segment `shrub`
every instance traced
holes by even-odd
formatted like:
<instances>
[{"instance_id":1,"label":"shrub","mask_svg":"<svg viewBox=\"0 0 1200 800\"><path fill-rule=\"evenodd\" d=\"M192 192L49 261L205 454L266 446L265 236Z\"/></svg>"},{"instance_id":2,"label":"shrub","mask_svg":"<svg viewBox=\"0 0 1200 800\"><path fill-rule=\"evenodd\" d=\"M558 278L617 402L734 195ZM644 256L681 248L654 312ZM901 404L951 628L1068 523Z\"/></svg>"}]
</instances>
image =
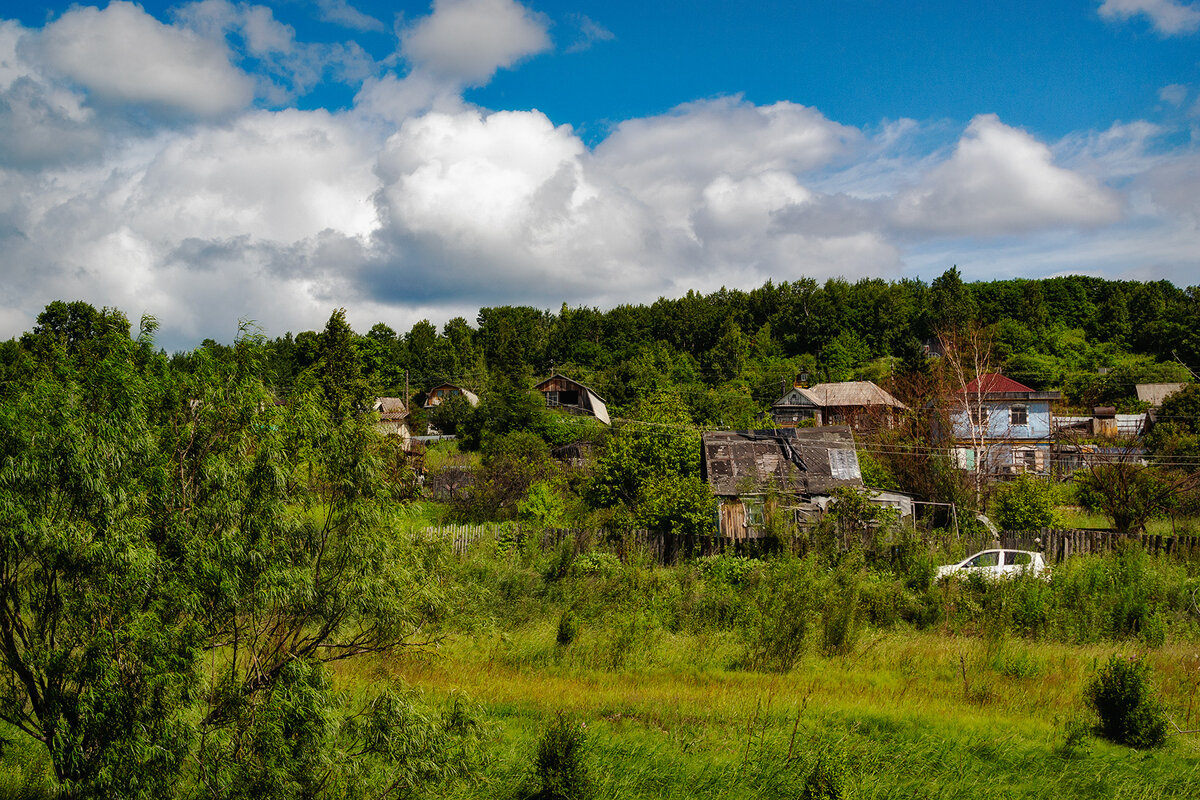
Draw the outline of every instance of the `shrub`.
<instances>
[{"instance_id":1,"label":"shrub","mask_svg":"<svg viewBox=\"0 0 1200 800\"><path fill-rule=\"evenodd\" d=\"M1157 747L1165 741L1168 723L1165 710L1151 687L1149 667L1141 657L1125 658L1114 654L1085 688L1085 702L1099 717L1098 734L1113 742L1141 749Z\"/></svg>"},{"instance_id":2,"label":"shrub","mask_svg":"<svg viewBox=\"0 0 1200 800\"><path fill-rule=\"evenodd\" d=\"M754 668L785 672L791 669L803 653L809 627L825 588L818 559L814 555L802 559L786 558L774 563L769 576L759 583L752 611L752 618L743 630L748 639L747 661Z\"/></svg>"},{"instance_id":3,"label":"shrub","mask_svg":"<svg viewBox=\"0 0 1200 800\"><path fill-rule=\"evenodd\" d=\"M1052 484L1024 473L997 491L994 501L994 510L1000 527L1006 530L1035 530L1045 527L1052 527L1057 524L1057 516L1055 512L1055 490Z\"/></svg>"},{"instance_id":4,"label":"shrub","mask_svg":"<svg viewBox=\"0 0 1200 800\"><path fill-rule=\"evenodd\" d=\"M575 639L578 633L578 625L571 611L567 610L561 616L557 628L556 641L559 646L565 647L571 644Z\"/></svg>"},{"instance_id":5,"label":"shrub","mask_svg":"<svg viewBox=\"0 0 1200 800\"><path fill-rule=\"evenodd\" d=\"M812 771L806 780L801 793L802 800L840 800L847 795L848 770L843 753L835 748L825 750L820 754Z\"/></svg>"},{"instance_id":6,"label":"shrub","mask_svg":"<svg viewBox=\"0 0 1200 800\"><path fill-rule=\"evenodd\" d=\"M539 800L583 800L592 796L593 786L587 762L587 739L584 726L560 711L547 728L538 744L535 766L536 775L541 789L533 796Z\"/></svg>"}]
</instances>

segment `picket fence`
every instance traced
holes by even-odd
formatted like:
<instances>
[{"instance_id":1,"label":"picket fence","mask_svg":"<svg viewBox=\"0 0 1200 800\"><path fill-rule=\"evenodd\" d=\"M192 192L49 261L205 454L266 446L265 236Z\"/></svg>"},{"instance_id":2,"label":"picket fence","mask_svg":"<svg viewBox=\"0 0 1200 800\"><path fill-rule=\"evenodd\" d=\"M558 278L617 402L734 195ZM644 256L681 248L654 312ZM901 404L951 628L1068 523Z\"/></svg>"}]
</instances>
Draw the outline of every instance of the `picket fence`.
<instances>
[{"instance_id":1,"label":"picket fence","mask_svg":"<svg viewBox=\"0 0 1200 800\"><path fill-rule=\"evenodd\" d=\"M554 549L569 540L577 551L600 550L613 553L624 561L638 551L662 564L673 564L686 557L699 557L728 552L744 555L752 555L784 548L797 552L803 549L803 540L748 539L654 532L642 529L616 531L573 528L540 528L509 523L496 524L435 526L423 529L423 535L430 539L450 542L455 552L461 555L480 542L524 544L534 542L543 549ZM1183 535L1122 534L1111 530L1081 529L1043 529L1039 531L1005 531L996 536L989 534L965 536L960 540L966 553L989 549L1002 548L1041 551L1048 563L1057 563L1071 555L1108 553L1127 542L1135 542L1149 553L1169 555L1184 560L1200 559L1200 537ZM925 538L930 547L948 544L944 539ZM841 545L848 549L858 534L844 536Z\"/></svg>"}]
</instances>

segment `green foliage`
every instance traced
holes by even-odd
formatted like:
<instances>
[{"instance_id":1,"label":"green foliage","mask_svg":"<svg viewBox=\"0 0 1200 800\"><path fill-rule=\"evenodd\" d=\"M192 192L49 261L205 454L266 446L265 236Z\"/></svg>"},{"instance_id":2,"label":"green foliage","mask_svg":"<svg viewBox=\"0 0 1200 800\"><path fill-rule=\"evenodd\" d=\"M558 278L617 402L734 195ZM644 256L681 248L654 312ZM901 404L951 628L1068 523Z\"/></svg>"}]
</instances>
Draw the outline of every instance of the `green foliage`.
<instances>
[{"instance_id":1,"label":"green foliage","mask_svg":"<svg viewBox=\"0 0 1200 800\"><path fill-rule=\"evenodd\" d=\"M1105 665L1101 666L1085 690L1085 699L1089 707L1099 716L1097 732L1109 741L1141 749L1157 747L1164 743L1168 726L1166 713L1152 686L1149 667L1142 658L1128 658L1114 654Z\"/></svg>"},{"instance_id":2,"label":"green foliage","mask_svg":"<svg viewBox=\"0 0 1200 800\"><path fill-rule=\"evenodd\" d=\"M839 747L822 750L818 755L813 768L807 777L801 791L800 797L804 800L841 800L849 794L849 771L845 755Z\"/></svg>"},{"instance_id":3,"label":"green foliage","mask_svg":"<svg viewBox=\"0 0 1200 800\"><path fill-rule=\"evenodd\" d=\"M714 530L715 499L708 484L697 476L665 476L650 479L642 486L638 503L637 524L650 530L671 533L697 535L711 534Z\"/></svg>"},{"instance_id":4,"label":"green foliage","mask_svg":"<svg viewBox=\"0 0 1200 800\"><path fill-rule=\"evenodd\" d=\"M347 322L345 309L337 309L331 315L324 330L318 338L318 356L317 373L326 408L334 422L342 422L355 413L361 413L367 405L368 391L361 375L361 364L354 348L355 335Z\"/></svg>"},{"instance_id":5,"label":"green foliage","mask_svg":"<svg viewBox=\"0 0 1200 800\"><path fill-rule=\"evenodd\" d=\"M463 429L474 412L474 409L466 397L460 394L455 394L444 399L433 408L429 415L429 424L444 435L456 435Z\"/></svg>"},{"instance_id":6,"label":"green foliage","mask_svg":"<svg viewBox=\"0 0 1200 800\"><path fill-rule=\"evenodd\" d=\"M1115 528L1122 532L1141 532L1151 519L1167 514L1186 494L1196 487L1199 473L1192 471L1184 472L1143 465L1128 452L1120 461L1097 464L1087 469L1077 471L1074 476L1079 500L1086 507L1104 514L1111 519Z\"/></svg>"},{"instance_id":7,"label":"green foliage","mask_svg":"<svg viewBox=\"0 0 1200 800\"><path fill-rule=\"evenodd\" d=\"M546 728L538 744L534 769L539 788L532 796L538 800L586 800L594 795L595 791L588 759L589 743L584 725L560 711Z\"/></svg>"},{"instance_id":8,"label":"green foliage","mask_svg":"<svg viewBox=\"0 0 1200 800\"><path fill-rule=\"evenodd\" d=\"M549 447L541 437L529 431L516 430L490 438L484 450L480 467L474 471L474 480L454 502L459 514L470 519L510 520L518 516L523 502L528 513L535 516L561 514L552 484L556 469L550 455ZM539 484L544 485L539 489L532 488Z\"/></svg>"},{"instance_id":9,"label":"green foliage","mask_svg":"<svg viewBox=\"0 0 1200 800\"><path fill-rule=\"evenodd\" d=\"M259 786L275 796L311 795L339 747L344 710L331 693L321 663L421 643L445 614L445 588L426 578L439 557L387 532L379 502L391 495L379 438L367 417L317 387L300 387L284 410L261 383L262 342L249 334L225 352L206 347L190 360L187 371L172 371L145 334L136 341L112 330L91 357L73 362L61 347L45 351L42 378L11 389L0 409L0 716L46 749L64 792L87 796L158 797L172 795L184 776L215 780L233 788Z\"/></svg>"},{"instance_id":10,"label":"green foliage","mask_svg":"<svg viewBox=\"0 0 1200 800\"><path fill-rule=\"evenodd\" d=\"M1156 415L1156 422L1146 439L1147 447L1156 455L1168 461L1173 460L1195 462L1200 459L1200 383L1192 383L1165 399Z\"/></svg>"},{"instance_id":11,"label":"green foliage","mask_svg":"<svg viewBox=\"0 0 1200 800\"><path fill-rule=\"evenodd\" d=\"M785 672L790 669L804 653L810 630L822 607L825 586L819 560L811 556L803 559L786 558L773 563L770 572L759 582L754 600L754 615L745 630L747 641L747 661L753 668Z\"/></svg>"},{"instance_id":12,"label":"green foliage","mask_svg":"<svg viewBox=\"0 0 1200 800\"><path fill-rule=\"evenodd\" d=\"M1011 531L1031 531L1059 525L1055 510L1056 498L1054 487L1048 482L1026 473L1000 487L993 496L993 507L996 520L1001 529Z\"/></svg>"},{"instance_id":13,"label":"green foliage","mask_svg":"<svg viewBox=\"0 0 1200 800\"><path fill-rule=\"evenodd\" d=\"M861 628L860 600L861 562L854 558L847 558L840 563L834 573L832 583L826 591L822 622L822 651L828 655L846 655L854 650Z\"/></svg>"},{"instance_id":14,"label":"green foliage","mask_svg":"<svg viewBox=\"0 0 1200 800\"><path fill-rule=\"evenodd\" d=\"M564 520L566 508L564 498L549 481L539 480L531 484L524 499L517 502L517 517L520 521L543 527L560 525Z\"/></svg>"},{"instance_id":15,"label":"green foliage","mask_svg":"<svg viewBox=\"0 0 1200 800\"><path fill-rule=\"evenodd\" d=\"M559 646L564 647L568 646L574 641L578 634L578 622L572 613L568 608L561 616L558 623L556 635L556 642Z\"/></svg>"},{"instance_id":16,"label":"green foliage","mask_svg":"<svg viewBox=\"0 0 1200 800\"><path fill-rule=\"evenodd\" d=\"M707 580L732 586L742 586L747 585L762 566L762 561L728 553L722 553L717 555L708 556L700 559L696 562L701 574Z\"/></svg>"}]
</instances>

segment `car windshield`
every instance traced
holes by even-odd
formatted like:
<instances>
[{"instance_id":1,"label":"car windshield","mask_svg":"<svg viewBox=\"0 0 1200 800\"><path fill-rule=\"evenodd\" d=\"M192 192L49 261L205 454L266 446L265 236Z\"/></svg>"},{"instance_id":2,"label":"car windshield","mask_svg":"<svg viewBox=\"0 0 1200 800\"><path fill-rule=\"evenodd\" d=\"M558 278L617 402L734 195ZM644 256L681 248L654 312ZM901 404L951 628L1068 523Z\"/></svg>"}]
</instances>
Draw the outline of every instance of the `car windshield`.
<instances>
[{"instance_id":1,"label":"car windshield","mask_svg":"<svg viewBox=\"0 0 1200 800\"><path fill-rule=\"evenodd\" d=\"M979 554L966 563L964 567L990 567L999 565L999 551L988 551Z\"/></svg>"}]
</instances>

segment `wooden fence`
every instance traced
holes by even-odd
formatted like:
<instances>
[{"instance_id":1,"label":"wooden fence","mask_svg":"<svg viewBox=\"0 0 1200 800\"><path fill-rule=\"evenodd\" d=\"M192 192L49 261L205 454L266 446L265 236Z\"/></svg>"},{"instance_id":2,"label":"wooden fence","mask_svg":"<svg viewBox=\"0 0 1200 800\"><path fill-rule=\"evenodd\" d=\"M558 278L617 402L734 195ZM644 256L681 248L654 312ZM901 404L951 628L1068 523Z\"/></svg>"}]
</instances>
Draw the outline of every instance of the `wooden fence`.
<instances>
[{"instance_id":1,"label":"wooden fence","mask_svg":"<svg viewBox=\"0 0 1200 800\"><path fill-rule=\"evenodd\" d=\"M640 552L662 564L675 564L682 558L707 556L727 552L743 555L754 555L783 548L799 552L804 549L804 540L749 539L664 533L641 529L618 531L571 528L547 528L523 527L513 523L478 525L451 525L425 528L422 534L429 538L451 542L455 552L461 554L478 543L510 542L523 545L532 537L542 549L554 549L569 540L577 551L600 550L613 553L624 561L634 554ZM987 533L963 537L961 543L966 554L997 548L1042 551L1048 563L1057 563L1071 555L1108 553L1127 542L1137 543L1149 553L1169 555L1183 560L1200 559L1200 537L1119 533L1108 530L1080 529L1043 529L1039 531L1005 531L996 536ZM935 540L922 533L930 548L949 545L953 537ZM842 537L841 547L848 548L856 543L861 534L856 532Z\"/></svg>"}]
</instances>

